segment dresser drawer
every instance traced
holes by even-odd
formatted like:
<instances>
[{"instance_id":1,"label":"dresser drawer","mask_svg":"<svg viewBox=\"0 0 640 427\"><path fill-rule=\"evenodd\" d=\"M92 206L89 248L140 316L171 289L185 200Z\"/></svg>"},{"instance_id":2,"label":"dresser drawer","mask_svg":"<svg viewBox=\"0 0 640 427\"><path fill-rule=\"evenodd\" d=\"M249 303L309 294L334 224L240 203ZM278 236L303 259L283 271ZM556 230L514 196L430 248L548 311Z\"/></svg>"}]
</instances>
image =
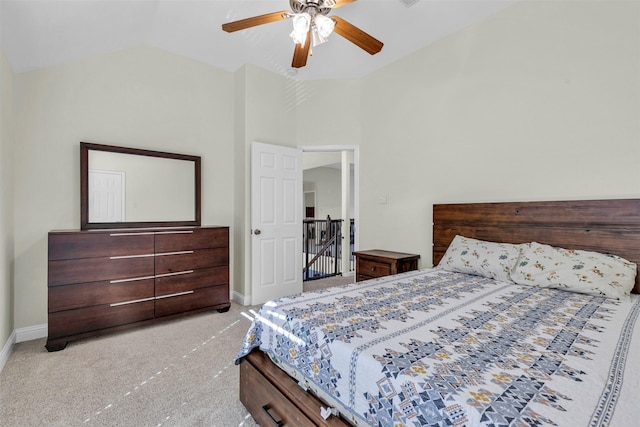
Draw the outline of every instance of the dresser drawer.
<instances>
[{"instance_id":1,"label":"dresser drawer","mask_svg":"<svg viewBox=\"0 0 640 427\"><path fill-rule=\"evenodd\" d=\"M357 263L357 267L356 267L358 274L360 274L374 278L379 277L387 276L391 274L391 265L388 263L378 262L370 260L364 259L360 259Z\"/></svg>"},{"instance_id":2,"label":"dresser drawer","mask_svg":"<svg viewBox=\"0 0 640 427\"><path fill-rule=\"evenodd\" d=\"M63 337L71 335L93 331L145 320L154 318L154 302L151 298L151 300L113 306L109 305L102 305L49 313L48 320L48 339Z\"/></svg>"},{"instance_id":3,"label":"dresser drawer","mask_svg":"<svg viewBox=\"0 0 640 427\"><path fill-rule=\"evenodd\" d=\"M81 258L104 257L127 255L141 255L154 253L154 235L152 232L142 233L120 232L100 233L95 232L57 233L49 233L48 246L48 260L55 260Z\"/></svg>"},{"instance_id":4,"label":"dresser drawer","mask_svg":"<svg viewBox=\"0 0 640 427\"><path fill-rule=\"evenodd\" d=\"M155 274L160 275L168 273L174 273L189 270L193 270L228 265L228 248L214 248L212 249L206 249L183 251L173 252L157 253L155 259Z\"/></svg>"},{"instance_id":5,"label":"dresser drawer","mask_svg":"<svg viewBox=\"0 0 640 427\"><path fill-rule=\"evenodd\" d=\"M169 273L165 275L156 276L155 288L156 296L182 292L200 288L218 285L228 285L229 281L229 268L226 266L222 267L217 267L195 270L189 270L177 273Z\"/></svg>"},{"instance_id":6,"label":"dresser drawer","mask_svg":"<svg viewBox=\"0 0 640 427\"><path fill-rule=\"evenodd\" d=\"M78 283L82 283L149 277L154 277L154 258L152 254L151 256L144 256L105 258L93 258L66 260L49 261L49 275L48 280L49 286L55 286Z\"/></svg>"},{"instance_id":7,"label":"dresser drawer","mask_svg":"<svg viewBox=\"0 0 640 427\"><path fill-rule=\"evenodd\" d=\"M147 298L154 297L154 281L152 277L148 279L113 283L108 281L60 286L50 287L48 295L48 312L52 312L75 309L85 307L122 302Z\"/></svg>"},{"instance_id":8,"label":"dresser drawer","mask_svg":"<svg viewBox=\"0 0 640 427\"><path fill-rule=\"evenodd\" d=\"M224 304L229 302L229 288L225 285L190 290L182 293L163 295L157 295L155 302L155 315L158 317L195 310L216 305Z\"/></svg>"},{"instance_id":9,"label":"dresser drawer","mask_svg":"<svg viewBox=\"0 0 640 427\"><path fill-rule=\"evenodd\" d=\"M229 230L224 226L219 228L206 228L202 229L166 231L156 232L155 239L155 248L156 252L169 252L185 250L190 250L220 247L228 247L229 235Z\"/></svg>"}]
</instances>

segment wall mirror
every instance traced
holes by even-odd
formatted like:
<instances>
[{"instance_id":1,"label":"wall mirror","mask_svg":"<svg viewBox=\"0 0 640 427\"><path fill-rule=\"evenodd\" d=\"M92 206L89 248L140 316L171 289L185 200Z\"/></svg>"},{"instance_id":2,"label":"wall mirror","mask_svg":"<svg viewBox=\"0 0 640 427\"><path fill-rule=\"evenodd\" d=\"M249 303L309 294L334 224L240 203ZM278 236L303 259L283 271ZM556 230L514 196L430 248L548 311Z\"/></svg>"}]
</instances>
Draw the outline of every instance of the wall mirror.
<instances>
[{"instance_id":1,"label":"wall mirror","mask_svg":"<svg viewBox=\"0 0 640 427\"><path fill-rule=\"evenodd\" d=\"M152 227L201 226L201 158L196 156L132 148L81 142L80 147L81 191L81 229Z\"/></svg>"}]
</instances>

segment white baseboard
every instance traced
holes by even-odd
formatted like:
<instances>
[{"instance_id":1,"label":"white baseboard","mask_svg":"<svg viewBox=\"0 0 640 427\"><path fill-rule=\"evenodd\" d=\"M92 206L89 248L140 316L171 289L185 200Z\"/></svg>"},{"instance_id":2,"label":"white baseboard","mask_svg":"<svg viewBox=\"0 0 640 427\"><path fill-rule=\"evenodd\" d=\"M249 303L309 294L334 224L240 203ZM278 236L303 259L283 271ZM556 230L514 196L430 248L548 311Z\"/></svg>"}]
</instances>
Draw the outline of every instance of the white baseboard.
<instances>
[{"instance_id":1,"label":"white baseboard","mask_svg":"<svg viewBox=\"0 0 640 427\"><path fill-rule=\"evenodd\" d=\"M251 305L251 298L239 293L235 291L233 291L232 300L243 306Z\"/></svg>"},{"instance_id":2,"label":"white baseboard","mask_svg":"<svg viewBox=\"0 0 640 427\"><path fill-rule=\"evenodd\" d=\"M48 334L48 324L42 324L23 328L20 328L15 331L16 337L16 343L38 339L42 338L46 338Z\"/></svg>"},{"instance_id":3,"label":"white baseboard","mask_svg":"<svg viewBox=\"0 0 640 427\"><path fill-rule=\"evenodd\" d=\"M48 324L42 324L18 329L14 330L5 344L0 353L0 372L2 371L13 350L13 346L18 343L42 338L46 338L48 334Z\"/></svg>"},{"instance_id":4,"label":"white baseboard","mask_svg":"<svg viewBox=\"0 0 640 427\"><path fill-rule=\"evenodd\" d=\"M14 330L5 344L0 353L0 373L3 369L10 356L13 349L13 345L15 344L16 337L16 333Z\"/></svg>"}]
</instances>

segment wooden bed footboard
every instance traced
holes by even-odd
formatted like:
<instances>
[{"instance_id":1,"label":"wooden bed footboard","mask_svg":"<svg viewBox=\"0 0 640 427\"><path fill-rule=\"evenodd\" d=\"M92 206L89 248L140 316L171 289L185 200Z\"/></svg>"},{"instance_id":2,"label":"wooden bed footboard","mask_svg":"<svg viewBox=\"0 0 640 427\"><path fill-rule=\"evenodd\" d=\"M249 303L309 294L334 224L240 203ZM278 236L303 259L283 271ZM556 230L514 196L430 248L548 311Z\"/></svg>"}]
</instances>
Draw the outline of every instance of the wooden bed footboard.
<instances>
[{"instance_id":1,"label":"wooden bed footboard","mask_svg":"<svg viewBox=\"0 0 640 427\"><path fill-rule=\"evenodd\" d=\"M346 427L351 425L343 419L332 415L325 421L321 415L321 406L328 406L315 396L301 388L296 381L275 365L265 353L255 350L240 360L240 399L255 421L261 426L288 426L295 427L318 426Z\"/></svg>"}]
</instances>

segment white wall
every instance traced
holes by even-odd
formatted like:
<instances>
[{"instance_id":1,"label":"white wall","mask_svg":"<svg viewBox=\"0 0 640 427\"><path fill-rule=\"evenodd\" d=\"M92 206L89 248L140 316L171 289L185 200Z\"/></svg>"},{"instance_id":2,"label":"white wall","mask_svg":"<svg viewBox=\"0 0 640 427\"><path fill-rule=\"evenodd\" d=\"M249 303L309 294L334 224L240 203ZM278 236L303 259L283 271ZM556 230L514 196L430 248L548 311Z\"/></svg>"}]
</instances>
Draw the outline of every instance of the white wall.
<instances>
[{"instance_id":1,"label":"white wall","mask_svg":"<svg viewBox=\"0 0 640 427\"><path fill-rule=\"evenodd\" d=\"M361 248L377 247L421 254L421 266L431 266L432 204L440 202L501 201L636 197L640 194L640 3L625 1L523 1L490 18L382 70L364 80L362 110L363 136L361 150ZM387 205L378 204L379 195L388 195Z\"/></svg>"},{"instance_id":2,"label":"white wall","mask_svg":"<svg viewBox=\"0 0 640 427\"><path fill-rule=\"evenodd\" d=\"M362 138L361 88L362 84L360 80L347 79L341 80L306 81L296 83L298 95L295 106L296 119L292 125L296 127L298 145L302 146L327 145L352 145L359 144Z\"/></svg>"},{"instance_id":3,"label":"white wall","mask_svg":"<svg viewBox=\"0 0 640 427\"><path fill-rule=\"evenodd\" d=\"M326 219L327 215L330 215L332 219L342 219L342 171L333 167L315 167L317 168L305 169L303 174L304 184L304 191L315 191L315 219ZM350 194L353 194L354 188L353 169L352 167L350 182ZM353 197L351 197L349 209L353 217L354 208Z\"/></svg>"},{"instance_id":4,"label":"white wall","mask_svg":"<svg viewBox=\"0 0 640 427\"><path fill-rule=\"evenodd\" d=\"M320 219L326 219L327 215L330 215L332 219L341 219L341 170L327 167L320 167L304 170L304 190L315 190L316 194L315 218Z\"/></svg>"},{"instance_id":5,"label":"white wall","mask_svg":"<svg viewBox=\"0 0 640 427\"><path fill-rule=\"evenodd\" d=\"M14 169L13 148L14 144L13 129L13 92L12 88L13 73L3 53L0 50L0 352L8 341L14 329L13 288L14 240ZM5 363L0 353L0 371Z\"/></svg>"},{"instance_id":6,"label":"white wall","mask_svg":"<svg viewBox=\"0 0 640 427\"><path fill-rule=\"evenodd\" d=\"M234 75L233 121L234 133L234 172L233 177L234 205L234 216L233 223L234 233L229 237L233 242L233 251L230 255L234 262L233 274L235 285L233 289L234 300L245 302L245 283L250 275L250 271L242 260L250 253L248 238L247 226L249 219L246 212L249 199L245 193L249 176L246 149L247 145L246 141L245 118L244 112L246 108L246 67L242 67Z\"/></svg>"},{"instance_id":7,"label":"white wall","mask_svg":"<svg viewBox=\"0 0 640 427\"><path fill-rule=\"evenodd\" d=\"M236 201L235 223L237 232L234 238L236 249L234 254L238 263L235 273L238 278L235 290L240 301L250 298L251 265L250 260L251 245L250 190L250 161L251 143L255 141L292 147L296 147L295 103L297 86L294 81L277 74L265 71L253 66L246 66L235 73L235 106L236 116L235 179L234 186L237 198L242 198L244 202Z\"/></svg>"},{"instance_id":8,"label":"white wall","mask_svg":"<svg viewBox=\"0 0 640 427\"><path fill-rule=\"evenodd\" d=\"M233 75L209 66L152 48L140 47L14 76L15 126L15 192L16 196L15 243L15 328L47 323L47 231L54 229L77 229L79 225L79 142L84 141L127 146L202 156L202 224L231 225L233 217L233 187L229 184L233 171Z\"/></svg>"},{"instance_id":9,"label":"white wall","mask_svg":"<svg viewBox=\"0 0 640 427\"><path fill-rule=\"evenodd\" d=\"M203 224L232 224L232 282L235 293L249 295L250 253L249 147L252 140L289 145L360 145L360 250L374 247L420 253L422 266L431 265L431 204L438 202L640 197L640 10L637 2L611 0L604 2L557 2L524 0L488 20L467 29L361 80L297 82L248 65L232 74L152 48L137 48L14 76L12 99L6 97L7 76L3 71L2 107L14 103L13 138L15 181L9 201L15 195L15 322L0 328L18 328L46 323L47 232L52 229L79 227L79 141L88 141L201 155L203 159ZM2 147L6 151L7 128L3 114ZM0 161L4 174L7 158L2 150ZM377 203L380 195L387 195L387 205ZM11 288L0 283L0 293ZM5 244L14 237L4 234Z\"/></svg>"}]
</instances>

